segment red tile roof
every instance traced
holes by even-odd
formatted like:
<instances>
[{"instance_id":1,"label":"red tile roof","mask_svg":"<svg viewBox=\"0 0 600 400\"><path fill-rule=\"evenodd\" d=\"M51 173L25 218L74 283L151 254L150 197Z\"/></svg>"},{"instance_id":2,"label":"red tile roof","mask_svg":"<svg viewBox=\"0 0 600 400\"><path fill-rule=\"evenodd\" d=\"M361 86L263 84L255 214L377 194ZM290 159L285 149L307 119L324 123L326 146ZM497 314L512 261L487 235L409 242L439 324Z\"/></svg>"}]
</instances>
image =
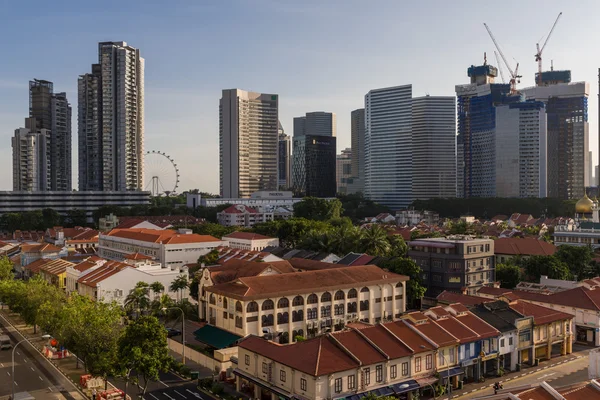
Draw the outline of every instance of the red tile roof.
<instances>
[{"instance_id":1,"label":"red tile roof","mask_svg":"<svg viewBox=\"0 0 600 400\"><path fill-rule=\"evenodd\" d=\"M222 238L223 240L232 239L253 240L258 240L273 239L273 238L255 233L249 232L241 232L238 231L230 233Z\"/></svg>"},{"instance_id":2,"label":"red tile roof","mask_svg":"<svg viewBox=\"0 0 600 400\"><path fill-rule=\"evenodd\" d=\"M448 291L444 291L438 295L436 299L438 302L448 304L456 303L460 303L466 305L473 305L471 306L477 305L489 300L481 297L465 295L463 294Z\"/></svg>"},{"instance_id":3,"label":"red tile roof","mask_svg":"<svg viewBox=\"0 0 600 400\"><path fill-rule=\"evenodd\" d=\"M41 270L50 275L59 275L66 272L66 267L73 267L77 264L71 262L60 259L55 259L41 266Z\"/></svg>"},{"instance_id":4,"label":"red tile roof","mask_svg":"<svg viewBox=\"0 0 600 400\"><path fill-rule=\"evenodd\" d=\"M437 324L430 318L419 312L408 313L406 319L404 319L409 325L423 334L440 347L445 347L459 342L459 339L454 336ZM416 322L411 319L411 316L416 316ZM424 323L419 321L425 321Z\"/></svg>"},{"instance_id":5,"label":"red tile roof","mask_svg":"<svg viewBox=\"0 0 600 400\"><path fill-rule=\"evenodd\" d=\"M536 255L553 255L556 251L556 246L550 243L532 238L499 238L494 241L494 253L497 254L514 255L512 256L521 255L529 256Z\"/></svg>"},{"instance_id":6,"label":"red tile roof","mask_svg":"<svg viewBox=\"0 0 600 400\"><path fill-rule=\"evenodd\" d=\"M47 263L53 260L50 259L39 259L23 267L24 269L28 270L33 274L35 274L39 272L42 267L43 266Z\"/></svg>"},{"instance_id":7,"label":"red tile roof","mask_svg":"<svg viewBox=\"0 0 600 400\"><path fill-rule=\"evenodd\" d=\"M387 328L380 324L376 324L378 325L361 327L358 332L363 335L369 340L374 343L386 354L391 358L389 359L399 358L412 355L413 351Z\"/></svg>"},{"instance_id":8,"label":"red tile roof","mask_svg":"<svg viewBox=\"0 0 600 400\"><path fill-rule=\"evenodd\" d=\"M233 205L223 210L222 213L229 214L233 214L252 213L257 213L257 211L253 208L249 207L245 205L237 204L239 205Z\"/></svg>"},{"instance_id":9,"label":"red tile roof","mask_svg":"<svg viewBox=\"0 0 600 400\"><path fill-rule=\"evenodd\" d=\"M363 365L368 365L383 362L387 360L387 357L378 350L356 330L347 330L334 333L331 336L352 353L355 357L359 359Z\"/></svg>"},{"instance_id":10,"label":"red tile roof","mask_svg":"<svg viewBox=\"0 0 600 400\"><path fill-rule=\"evenodd\" d=\"M57 253L61 251L62 249L61 248L51 244L47 243L43 244L29 245L22 245L20 250L24 253Z\"/></svg>"},{"instance_id":11,"label":"red tile roof","mask_svg":"<svg viewBox=\"0 0 600 400\"><path fill-rule=\"evenodd\" d=\"M553 322L562 320L573 319L573 315L553 310L548 308L524 301L509 302L509 307L515 311L525 316L532 316L534 320L534 325L542 325Z\"/></svg>"},{"instance_id":12,"label":"red tile roof","mask_svg":"<svg viewBox=\"0 0 600 400\"><path fill-rule=\"evenodd\" d=\"M114 229L104 236L118 237L152 243L173 244L199 243L212 242L220 242L220 240L209 235L187 234L181 234L174 230L161 230L138 228L133 229Z\"/></svg>"},{"instance_id":13,"label":"red tile roof","mask_svg":"<svg viewBox=\"0 0 600 400\"><path fill-rule=\"evenodd\" d=\"M483 294L495 296L499 296L508 293L512 292L512 290L511 289L501 288L490 287L488 286L484 286L478 290L478 293Z\"/></svg>"},{"instance_id":14,"label":"red tile roof","mask_svg":"<svg viewBox=\"0 0 600 400\"><path fill-rule=\"evenodd\" d=\"M472 342L476 340L480 339L480 336L473 330L459 321L459 320L453 317L443 317L435 320L436 323L453 336L458 339L461 344L466 343Z\"/></svg>"},{"instance_id":15,"label":"red tile roof","mask_svg":"<svg viewBox=\"0 0 600 400\"><path fill-rule=\"evenodd\" d=\"M413 353L419 353L434 350L438 347L426 340L423 336L412 329L402 320L382 324L383 326L403 342Z\"/></svg>"},{"instance_id":16,"label":"red tile roof","mask_svg":"<svg viewBox=\"0 0 600 400\"><path fill-rule=\"evenodd\" d=\"M132 267L126 264L114 261L109 261L100 267L84 275L78 279L78 283L84 285L91 287L96 287L98 283L117 273L125 268L130 268Z\"/></svg>"},{"instance_id":17,"label":"red tile roof","mask_svg":"<svg viewBox=\"0 0 600 400\"><path fill-rule=\"evenodd\" d=\"M242 277L248 277L260 275L270 268L282 274L297 272L287 261L273 262L260 262L248 261L237 259L232 259L219 266L207 268L214 284L220 284L230 282Z\"/></svg>"}]
</instances>

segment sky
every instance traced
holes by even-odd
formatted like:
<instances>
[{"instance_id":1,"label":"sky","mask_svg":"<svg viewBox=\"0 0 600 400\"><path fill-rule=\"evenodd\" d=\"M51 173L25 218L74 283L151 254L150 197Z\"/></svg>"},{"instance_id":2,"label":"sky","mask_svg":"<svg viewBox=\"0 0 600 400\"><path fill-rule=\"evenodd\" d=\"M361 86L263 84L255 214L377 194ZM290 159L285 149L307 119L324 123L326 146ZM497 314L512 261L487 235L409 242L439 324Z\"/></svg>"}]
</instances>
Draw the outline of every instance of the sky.
<instances>
[{"instance_id":1,"label":"sky","mask_svg":"<svg viewBox=\"0 0 600 400\"><path fill-rule=\"evenodd\" d=\"M598 136L598 71L600 56L594 45L600 35L600 2L592 0L571 2L549 0L505 1L500 2L427 0L412 1L356 0L126 0L82 1L0 0L0 137L0 190L12 190L11 138L16 128L23 126L28 113L28 81L34 78L53 81L55 92L66 91L73 108L73 186L77 188L77 76L91 71L91 64L97 62L97 43L103 41L124 41L140 50L145 60L145 149L162 151L170 155L179 166L181 177L180 191L196 188L207 192L218 193L218 106L222 89L236 88L279 95L280 121L288 134L292 134L293 118L312 111L326 111L337 113L338 151L350 146L350 112L364 106L364 95L371 89L408 84L413 84L413 96L434 95L454 96L454 85L468 83L467 68L472 64L481 65L485 51L489 63L495 65L494 46L483 25L489 25L512 67L520 62L521 87L533 86L537 64L534 59L535 46L549 31L559 12L563 14L544 52L545 70L553 59L555 69L572 69L572 81L590 81L589 117L590 125L590 149L594 151L594 166L597 162Z\"/></svg>"}]
</instances>

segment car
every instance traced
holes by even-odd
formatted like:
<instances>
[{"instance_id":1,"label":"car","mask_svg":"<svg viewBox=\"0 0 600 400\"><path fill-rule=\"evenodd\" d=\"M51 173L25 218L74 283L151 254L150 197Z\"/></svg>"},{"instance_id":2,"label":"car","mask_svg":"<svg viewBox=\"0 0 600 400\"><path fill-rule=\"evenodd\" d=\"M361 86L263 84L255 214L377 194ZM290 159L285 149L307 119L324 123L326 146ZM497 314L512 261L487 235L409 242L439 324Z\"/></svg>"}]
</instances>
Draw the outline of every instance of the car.
<instances>
[{"instance_id":1,"label":"car","mask_svg":"<svg viewBox=\"0 0 600 400\"><path fill-rule=\"evenodd\" d=\"M166 329L167 333L167 337L169 338L181 335L181 331L173 328L169 328L167 327Z\"/></svg>"}]
</instances>

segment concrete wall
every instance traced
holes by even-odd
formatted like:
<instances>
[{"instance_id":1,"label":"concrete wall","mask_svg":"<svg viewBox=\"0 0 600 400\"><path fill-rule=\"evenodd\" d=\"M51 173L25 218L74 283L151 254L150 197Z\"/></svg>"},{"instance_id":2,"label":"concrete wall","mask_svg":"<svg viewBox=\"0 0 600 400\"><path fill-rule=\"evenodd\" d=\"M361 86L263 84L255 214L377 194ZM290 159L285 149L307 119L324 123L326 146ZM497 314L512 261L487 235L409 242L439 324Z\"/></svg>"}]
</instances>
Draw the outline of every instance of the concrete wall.
<instances>
[{"instance_id":1,"label":"concrete wall","mask_svg":"<svg viewBox=\"0 0 600 400\"><path fill-rule=\"evenodd\" d=\"M185 352L186 360L192 361L213 371L227 371L229 377L233 368L230 358L231 356L237 357L238 353L238 347L219 350L214 351L215 359L186 346ZM168 338L168 348L178 354L182 354L183 346L182 344L172 339Z\"/></svg>"}]
</instances>

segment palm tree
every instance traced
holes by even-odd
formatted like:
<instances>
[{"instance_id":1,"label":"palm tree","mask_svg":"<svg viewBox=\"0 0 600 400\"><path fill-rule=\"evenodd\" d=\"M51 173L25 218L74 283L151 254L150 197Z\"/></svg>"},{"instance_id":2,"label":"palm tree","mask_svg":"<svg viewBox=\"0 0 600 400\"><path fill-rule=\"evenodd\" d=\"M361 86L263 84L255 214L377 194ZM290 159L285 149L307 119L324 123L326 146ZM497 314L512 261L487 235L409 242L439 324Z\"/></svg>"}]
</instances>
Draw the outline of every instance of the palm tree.
<instances>
[{"instance_id":1,"label":"palm tree","mask_svg":"<svg viewBox=\"0 0 600 400\"><path fill-rule=\"evenodd\" d=\"M189 284L187 275L180 275L171 283L170 288L169 286L170 291L177 292L179 297L179 300L181 300L181 291L188 288Z\"/></svg>"},{"instance_id":2,"label":"palm tree","mask_svg":"<svg viewBox=\"0 0 600 400\"><path fill-rule=\"evenodd\" d=\"M390 243L387 238L388 236L387 231L377 224L372 224L369 228L364 229L361 240L362 253L363 252L372 256L386 256L390 251Z\"/></svg>"},{"instance_id":3,"label":"palm tree","mask_svg":"<svg viewBox=\"0 0 600 400\"><path fill-rule=\"evenodd\" d=\"M331 251L339 256L343 256L359 248L362 232L360 228L355 226L342 225L331 233L330 240Z\"/></svg>"},{"instance_id":4,"label":"palm tree","mask_svg":"<svg viewBox=\"0 0 600 400\"><path fill-rule=\"evenodd\" d=\"M139 282L135 288L131 290L125 300L125 308L131 311L137 311L139 315L143 311L148 309L150 305L149 293L149 289L147 287L139 286Z\"/></svg>"},{"instance_id":5,"label":"palm tree","mask_svg":"<svg viewBox=\"0 0 600 400\"><path fill-rule=\"evenodd\" d=\"M156 281L150 285L150 288L154 294L155 299L156 299L158 295L164 291L165 289L164 285L160 282Z\"/></svg>"},{"instance_id":6,"label":"palm tree","mask_svg":"<svg viewBox=\"0 0 600 400\"><path fill-rule=\"evenodd\" d=\"M174 305L174 301L173 300L169 295L165 293L153 301L151 306L154 313L157 315L161 314L163 311L163 309L168 309Z\"/></svg>"}]
</instances>

